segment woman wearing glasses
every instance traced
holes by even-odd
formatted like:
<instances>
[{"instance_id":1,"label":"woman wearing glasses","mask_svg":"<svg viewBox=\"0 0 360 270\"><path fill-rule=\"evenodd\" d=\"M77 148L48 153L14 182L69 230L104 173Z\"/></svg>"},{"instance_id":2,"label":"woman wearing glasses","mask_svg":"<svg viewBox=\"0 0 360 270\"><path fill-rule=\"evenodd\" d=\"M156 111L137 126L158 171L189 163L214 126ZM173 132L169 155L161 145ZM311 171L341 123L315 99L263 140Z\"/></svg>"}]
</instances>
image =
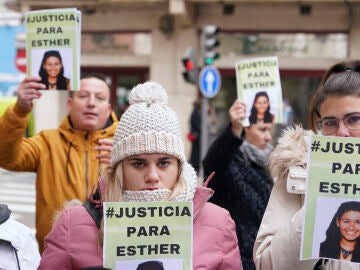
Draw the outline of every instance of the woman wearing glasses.
<instances>
[{"instance_id":1,"label":"woman wearing glasses","mask_svg":"<svg viewBox=\"0 0 360 270\"><path fill-rule=\"evenodd\" d=\"M278 144L271 155L269 165L273 178L276 179L254 246L254 260L258 270L280 270L339 269L343 270L352 269L360 269L360 265L333 260L299 260L300 252L304 198L306 183L307 139L309 134L300 127L296 126L285 131ZM311 102L309 114L310 127L314 133L320 133L327 136L360 137L360 61L338 63L331 67L324 76Z\"/></svg>"}]
</instances>

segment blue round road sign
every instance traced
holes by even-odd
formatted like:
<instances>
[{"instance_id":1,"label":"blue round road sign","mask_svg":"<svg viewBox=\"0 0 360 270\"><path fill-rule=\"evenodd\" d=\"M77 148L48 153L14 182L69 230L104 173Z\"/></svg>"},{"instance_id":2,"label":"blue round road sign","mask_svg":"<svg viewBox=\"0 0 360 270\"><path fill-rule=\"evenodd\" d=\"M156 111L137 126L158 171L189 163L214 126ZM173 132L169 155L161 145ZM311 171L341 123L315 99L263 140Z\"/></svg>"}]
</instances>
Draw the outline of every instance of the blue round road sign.
<instances>
[{"instance_id":1,"label":"blue round road sign","mask_svg":"<svg viewBox=\"0 0 360 270\"><path fill-rule=\"evenodd\" d=\"M204 96L208 98L212 98L215 97L218 93L220 89L221 85L221 77L219 72L218 69L213 66L205 66L201 71L199 75L199 86L201 91Z\"/></svg>"}]
</instances>

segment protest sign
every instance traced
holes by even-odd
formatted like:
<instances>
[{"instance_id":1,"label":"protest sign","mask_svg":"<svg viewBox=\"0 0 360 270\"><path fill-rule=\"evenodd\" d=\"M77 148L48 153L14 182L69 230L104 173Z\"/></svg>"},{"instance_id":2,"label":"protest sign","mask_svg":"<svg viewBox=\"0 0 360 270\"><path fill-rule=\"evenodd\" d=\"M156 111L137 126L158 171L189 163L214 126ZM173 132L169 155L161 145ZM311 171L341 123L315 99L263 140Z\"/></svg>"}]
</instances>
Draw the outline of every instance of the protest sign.
<instances>
[{"instance_id":1,"label":"protest sign","mask_svg":"<svg viewBox=\"0 0 360 270\"><path fill-rule=\"evenodd\" d=\"M116 270L125 269L135 269L141 263L149 262L161 264L164 269L181 270L192 270L192 202L147 202L143 203L125 202L104 202L104 248L103 253L104 263L104 267Z\"/></svg>"},{"instance_id":2,"label":"protest sign","mask_svg":"<svg viewBox=\"0 0 360 270\"><path fill-rule=\"evenodd\" d=\"M80 61L81 39L81 12L73 8L67 9L51 9L32 11L26 13L26 45L27 67L27 74L32 76L37 75L42 77L42 82L46 85L48 90L79 90L80 86Z\"/></svg>"},{"instance_id":3,"label":"protest sign","mask_svg":"<svg viewBox=\"0 0 360 270\"><path fill-rule=\"evenodd\" d=\"M243 122L244 127L252 124L261 122L270 123L282 123L283 119L282 106L282 92L277 57L261 57L259 58L255 58L247 59L236 62L235 67L236 73L237 95L238 99L244 101L246 105L246 117Z\"/></svg>"},{"instance_id":4,"label":"protest sign","mask_svg":"<svg viewBox=\"0 0 360 270\"><path fill-rule=\"evenodd\" d=\"M359 228L350 232L342 226L352 224L359 227L360 217L360 183L359 179L360 167L360 142L359 138L350 138L313 135L309 144L307 181L307 185L305 197L303 228L300 259L323 258L327 258L343 260L350 259L357 260L352 256L353 249L346 250L342 245L347 242L350 246L359 240L360 232ZM333 249L333 253L328 251Z\"/></svg>"}]
</instances>

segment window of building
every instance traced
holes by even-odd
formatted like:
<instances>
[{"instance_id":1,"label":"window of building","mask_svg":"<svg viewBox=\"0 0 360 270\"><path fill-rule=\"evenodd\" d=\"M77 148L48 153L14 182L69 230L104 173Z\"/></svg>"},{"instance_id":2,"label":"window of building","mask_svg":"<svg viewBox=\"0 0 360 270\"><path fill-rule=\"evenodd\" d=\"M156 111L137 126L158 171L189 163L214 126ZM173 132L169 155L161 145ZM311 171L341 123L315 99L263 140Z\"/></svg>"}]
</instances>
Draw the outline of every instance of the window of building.
<instances>
[{"instance_id":1,"label":"window of building","mask_svg":"<svg viewBox=\"0 0 360 270\"><path fill-rule=\"evenodd\" d=\"M222 57L230 57L242 55L255 55L260 56L267 55L311 58L346 58L348 55L348 34L344 33L256 33L252 34L244 33L221 33L219 36L221 46L219 47L219 51Z\"/></svg>"},{"instance_id":2,"label":"window of building","mask_svg":"<svg viewBox=\"0 0 360 270\"><path fill-rule=\"evenodd\" d=\"M82 40L81 42L82 52L86 54L96 54L94 53L109 54L114 53L118 54L139 56L144 55L151 55L151 46L152 42L150 33L145 33L139 32L137 33L82 33Z\"/></svg>"}]
</instances>

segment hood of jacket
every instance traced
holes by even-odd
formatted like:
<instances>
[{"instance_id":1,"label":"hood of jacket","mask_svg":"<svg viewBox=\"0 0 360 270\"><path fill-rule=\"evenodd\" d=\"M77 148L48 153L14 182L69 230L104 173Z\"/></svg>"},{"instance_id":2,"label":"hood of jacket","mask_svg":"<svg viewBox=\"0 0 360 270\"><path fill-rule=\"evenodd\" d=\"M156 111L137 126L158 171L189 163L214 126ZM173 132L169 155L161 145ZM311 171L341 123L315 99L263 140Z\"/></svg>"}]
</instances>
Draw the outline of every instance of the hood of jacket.
<instances>
[{"instance_id":1,"label":"hood of jacket","mask_svg":"<svg viewBox=\"0 0 360 270\"><path fill-rule=\"evenodd\" d=\"M0 204L0 224L2 224L8 220L10 216L11 212L8 208L8 206L4 204Z\"/></svg>"},{"instance_id":2,"label":"hood of jacket","mask_svg":"<svg viewBox=\"0 0 360 270\"><path fill-rule=\"evenodd\" d=\"M71 123L70 116L68 115L63 118L59 127L59 131L62 136L66 139L66 141L70 142L74 145L77 145L76 140L81 137L77 136L82 133L84 137L89 135L88 139L92 141L93 140L97 140L101 138L110 137L112 137L116 128L117 125L113 125L113 123L117 123L118 121L115 112L112 111L108 120L104 128L102 129L89 132L87 131L83 131L75 130L72 125Z\"/></svg>"},{"instance_id":3,"label":"hood of jacket","mask_svg":"<svg viewBox=\"0 0 360 270\"><path fill-rule=\"evenodd\" d=\"M270 155L269 160L269 166L270 172L274 180L285 180L290 167L295 166L306 168L307 158L308 138L312 133L303 129L300 125L296 125L293 127L289 127L283 131L282 135L279 139L277 145L273 151Z\"/></svg>"}]
</instances>

